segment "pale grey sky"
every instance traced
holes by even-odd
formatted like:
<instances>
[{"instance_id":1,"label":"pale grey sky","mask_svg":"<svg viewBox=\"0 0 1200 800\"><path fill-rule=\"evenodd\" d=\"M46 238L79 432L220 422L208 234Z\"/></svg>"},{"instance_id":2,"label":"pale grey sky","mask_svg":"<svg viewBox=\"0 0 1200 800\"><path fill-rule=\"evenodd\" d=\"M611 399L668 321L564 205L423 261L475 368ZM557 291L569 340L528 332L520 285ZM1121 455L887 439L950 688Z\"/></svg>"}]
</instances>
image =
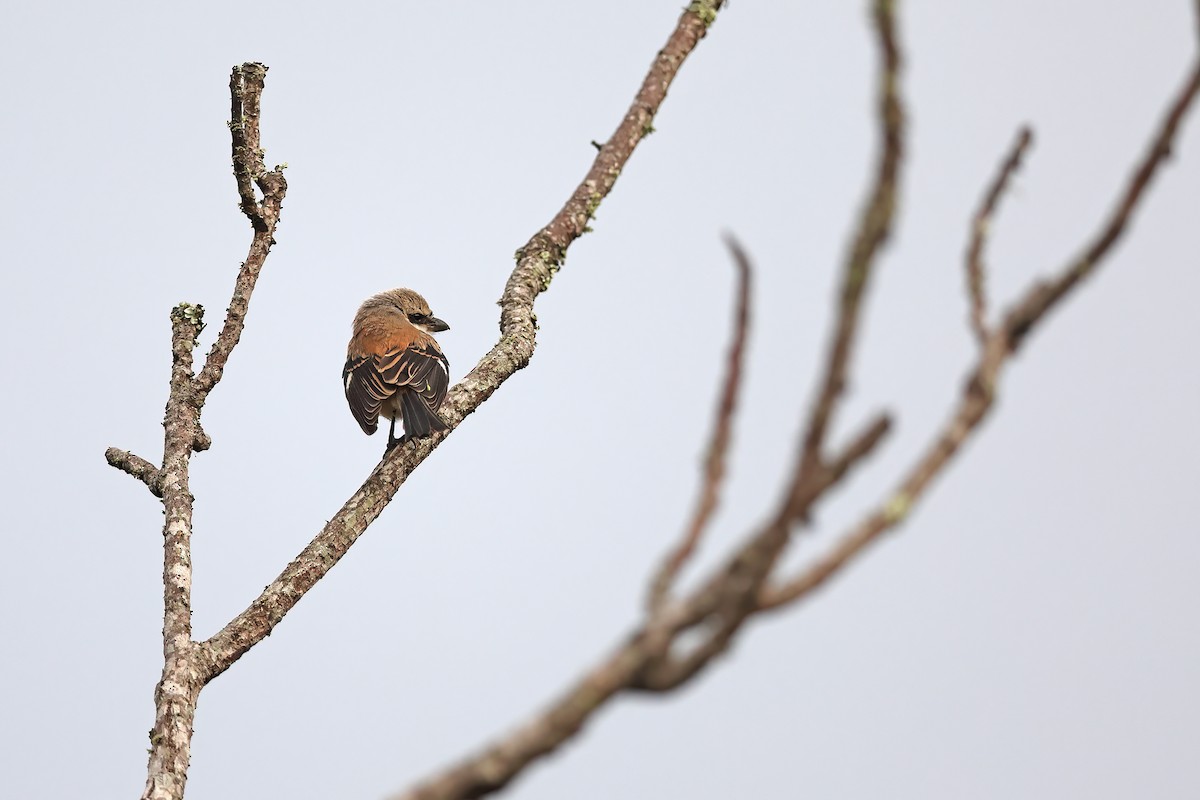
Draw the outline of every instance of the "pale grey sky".
<instances>
[{"instance_id":1,"label":"pale grey sky","mask_svg":"<svg viewBox=\"0 0 1200 800\"><path fill-rule=\"evenodd\" d=\"M168 309L182 300L203 303L218 320L249 238L228 166L228 69L247 59L269 64L263 127L268 163L287 162L290 186L276 248L258 286L244 339L204 413L215 446L195 459L195 632L209 636L278 573L374 466L384 441L363 436L345 406L338 379L352 312L366 295L402 284L420 290L453 329L440 337L456 379L495 341L498 298L515 250L557 209L617 122L683 2L623 0L607 3L30 3L6 6L0 25L3 269L7 531L0 567L2 794L12 798L134 797L141 791L160 655L161 508L141 486L103 463L110 444L158 459L168 363ZM734 1L684 69L649 137L537 309L542 334L536 356L419 469L368 534L267 640L205 690L199 707L188 798L378 798L477 748L547 701L626 632L638 615L646 579L691 506L726 334L733 274L718 233L735 231L758 263L752 351L727 496L700 565L710 564L775 501L828 328L835 270L875 152L869 105L873 60L864 2L769 3ZM804 606L750 628L725 660L675 697L617 701L574 743L524 776L508 796L541 799L792 797L838 798L1193 797L1200 795L1200 529L1192 505L1199 468L1200 125L1194 120L1115 259L1033 338L1007 375L996 416L904 528ZM886 406L900 422L884 451L822 510L801 555L830 540L885 490L947 412L970 358L960 264L968 216L1019 123L1034 125L1037 143L994 229L989 293L1005 299L1071 257L1107 208L1192 58L1197 31L1188 0L925 3L902 4L912 138L898 232L881 264L842 430Z\"/></svg>"}]
</instances>

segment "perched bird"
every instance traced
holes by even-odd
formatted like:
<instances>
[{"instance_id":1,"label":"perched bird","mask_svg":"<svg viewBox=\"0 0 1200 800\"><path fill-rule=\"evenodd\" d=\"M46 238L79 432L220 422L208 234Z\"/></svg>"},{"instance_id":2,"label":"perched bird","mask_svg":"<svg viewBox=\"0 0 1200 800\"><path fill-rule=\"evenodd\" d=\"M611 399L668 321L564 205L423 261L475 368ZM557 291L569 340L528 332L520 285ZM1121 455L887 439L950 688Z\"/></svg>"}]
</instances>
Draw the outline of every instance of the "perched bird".
<instances>
[{"instance_id":1,"label":"perched bird","mask_svg":"<svg viewBox=\"0 0 1200 800\"><path fill-rule=\"evenodd\" d=\"M376 431L380 414L392 419L386 451L411 438L424 438L449 426L436 414L448 391L448 362L431 333L449 330L447 323L433 316L425 299L410 289L398 288L372 296L362 304L355 316L343 374L343 383L350 410L364 432L370 436ZM395 436L398 422L401 436Z\"/></svg>"}]
</instances>

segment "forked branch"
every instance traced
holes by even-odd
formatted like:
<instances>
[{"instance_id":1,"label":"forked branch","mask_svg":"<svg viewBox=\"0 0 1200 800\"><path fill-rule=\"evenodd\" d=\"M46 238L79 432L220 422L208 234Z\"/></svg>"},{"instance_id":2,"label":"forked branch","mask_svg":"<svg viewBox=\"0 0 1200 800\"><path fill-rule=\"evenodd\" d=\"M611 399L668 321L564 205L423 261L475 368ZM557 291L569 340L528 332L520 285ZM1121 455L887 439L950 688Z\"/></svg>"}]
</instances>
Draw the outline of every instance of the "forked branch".
<instances>
[{"instance_id":1,"label":"forked branch","mask_svg":"<svg viewBox=\"0 0 1200 800\"><path fill-rule=\"evenodd\" d=\"M162 466L158 468L139 456L113 447L106 451L107 462L145 483L152 493L161 498L164 508L164 668L155 693L156 719L150 738L148 776L143 795L144 800L180 800L185 790L197 697L213 671L191 635L191 549L193 496L190 491L189 467L192 453L209 448L211 441L201 426L201 412L208 394L220 380L223 368L241 335L251 293L272 245L287 185L280 168L268 171L263 164L259 123L261 97L267 68L255 62L235 67L230 82L234 113L231 122L233 166L243 210L255 230L246 260L241 266L224 324L198 376L193 371L193 352L204 326L204 307L183 302L172 310L172 366L164 425L164 450ZM263 194L261 202L254 196L254 184Z\"/></svg>"},{"instance_id":2,"label":"forked branch","mask_svg":"<svg viewBox=\"0 0 1200 800\"><path fill-rule=\"evenodd\" d=\"M1116 202L1115 207L1079 258L1065 266L1052 279L1031 286L1005 316L1002 325L987 331L980 353L965 382L959 401L944 426L936 433L928 447L905 473L895 490L828 551L795 576L778 585L765 588L758 602L762 609L777 609L808 595L907 517L937 476L947 468L964 443L978 432L982 423L994 406L1002 370L1033 328L1108 257L1122 232L1126 230L1147 190L1170 154L1180 125L1200 93L1200 61L1199 57L1151 138L1150 144ZM1002 168L1002 179L1028 145L1026 137L1019 136L1016 150ZM984 205L995 205L990 189Z\"/></svg>"}]
</instances>

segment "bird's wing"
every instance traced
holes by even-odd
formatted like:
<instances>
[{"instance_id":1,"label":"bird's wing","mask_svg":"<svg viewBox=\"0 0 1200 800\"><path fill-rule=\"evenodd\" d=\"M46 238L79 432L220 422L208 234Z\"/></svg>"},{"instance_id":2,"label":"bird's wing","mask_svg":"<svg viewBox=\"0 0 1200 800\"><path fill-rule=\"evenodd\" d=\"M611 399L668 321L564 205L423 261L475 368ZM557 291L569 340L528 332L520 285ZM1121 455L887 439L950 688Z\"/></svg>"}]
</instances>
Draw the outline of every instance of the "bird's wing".
<instances>
[{"instance_id":1,"label":"bird's wing","mask_svg":"<svg viewBox=\"0 0 1200 800\"><path fill-rule=\"evenodd\" d=\"M407 387L418 396L429 410L434 411L441 405L448 391L448 361L436 347L413 345L397 347L378 354L352 356L348 358L343 371L343 382L348 403L355 418L366 433L373 434L377 428L379 415L384 403L402 387Z\"/></svg>"}]
</instances>

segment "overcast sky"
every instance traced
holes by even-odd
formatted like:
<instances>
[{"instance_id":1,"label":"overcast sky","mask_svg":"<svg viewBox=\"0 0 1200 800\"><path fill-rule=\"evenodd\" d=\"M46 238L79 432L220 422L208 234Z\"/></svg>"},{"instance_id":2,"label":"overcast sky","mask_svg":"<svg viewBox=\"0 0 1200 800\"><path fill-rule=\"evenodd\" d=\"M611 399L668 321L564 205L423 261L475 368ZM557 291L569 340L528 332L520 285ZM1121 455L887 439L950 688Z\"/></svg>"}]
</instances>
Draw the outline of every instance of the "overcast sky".
<instances>
[{"instance_id":1,"label":"overcast sky","mask_svg":"<svg viewBox=\"0 0 1200 800\"><path fill-rule=\"evenodd\" d=\"M439 336L456 380L496 341L499 297L516 249L559 208L621 116L684 0L512 3L8 3L0 21L0 218L6 531L0 567L0 785L8 798L133 798L141 791L161 655L161 507L139 484L104 464L107 445L160 458L171 306L185 300L209 307L208 349L250 237L228 166L229 68L248 59L269 64L263 122L268 164L288 162L289 196L242 342L203 413L214 447L193 460L195 634L206 638L246 606L321 527L376 464L385 441L361 435L338 382L353 311L367 295L400 285L418 289L453 329ZM188 798L382 798L475 749L530 715L615 644L637 620L647 578L692 504L730 316L732 270L719 233L735 231L758 265L752 346L726 499L691 581L764 516L778 496L829 328L835 272L875 154L870 102L874 61L865 3L738 1L724 13L683 70L647 139L537 308L541 338L535 357L424 463L369 532L263 643L205 690L198 711ZM718 666L670 698L619 699L558 755L532 768L508 793L518 799L1200 797L1200 530L1194 505L1199 465L1200 124L1194 118L1116 257L1032 338L1005 378L995 416L903 528L803 606L748 628ZM901 4L911 136L897 231L881 263L839 436L880 408L894 411L899 425L880 455L821 508L793 563L825 546L886 490L947 414L970 360L961 264L969 215L1020 122L1034 125L1037 143L994 228L989 293L1001 303L1067 260L1098 225L1194 55L1197 28L1188 0L962 2Z\"/></svg>"}]
</instances>

